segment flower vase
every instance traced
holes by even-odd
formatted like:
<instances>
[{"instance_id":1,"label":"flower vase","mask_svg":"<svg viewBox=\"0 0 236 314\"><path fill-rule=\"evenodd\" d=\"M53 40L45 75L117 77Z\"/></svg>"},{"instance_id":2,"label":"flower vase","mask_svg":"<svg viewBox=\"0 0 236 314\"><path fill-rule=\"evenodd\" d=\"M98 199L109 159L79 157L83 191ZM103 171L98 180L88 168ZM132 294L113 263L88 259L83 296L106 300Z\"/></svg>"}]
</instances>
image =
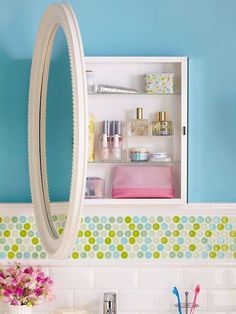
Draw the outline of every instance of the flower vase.
<instances>
[{"instance_id":1,"label":"flower vase","mask_svg":"<svg viewBox=\"0 0 236 314\"><path fill-rule=\"evenodd\" d=\"M9 305L9 310L10 314L31 314L32 312L32 307L25 305Z\"/></svg>"}]
</instances>

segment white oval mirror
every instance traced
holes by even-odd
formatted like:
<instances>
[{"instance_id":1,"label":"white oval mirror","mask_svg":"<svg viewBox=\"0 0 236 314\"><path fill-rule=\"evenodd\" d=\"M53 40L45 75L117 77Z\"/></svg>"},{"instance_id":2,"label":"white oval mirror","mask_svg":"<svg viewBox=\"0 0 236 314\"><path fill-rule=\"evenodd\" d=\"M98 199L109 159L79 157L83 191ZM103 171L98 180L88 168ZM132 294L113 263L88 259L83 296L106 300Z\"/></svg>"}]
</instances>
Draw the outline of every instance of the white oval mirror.
<instances>
[{"instance_id":1,"label":"white oval mirror","mask_svg":"<svg viewBox=\"0 0 236 314\"><path fill-rule=\"evenodd\" d=\"M83 49L79 29L75 15L67 4L53 4L48 7L42 19L38 33L32 62L31 73L29 99L28 126L28 148L31 192L40 238L49 256L55 258L67 258L72 250L78 229L83 205L86 177L87 155L87 114L86 85ZM61 75L68 73L67 68L70 62L70 79L65 75L65 86L71 87L71 94L62 94L61 105L68 109L64 123L73 128L67 132L72 136L69 144L72 148L69 154L72 158L71 166L67 172L67 178L70 178L69 192L64 201L68 201L66 206L67 210L66 221L62 233L54 226L52 216L52 205L49 198L54 199L54 192L52 182L56 182L51 177L56 168L50 166L54 157L58 162L60 158L51 147L55 133L51 131L63 122L56 121L57 117L56 107L60 105L57 101L62 91L58 91L57 97L49 92L55 90L55 82L59 82L56 67L60 64ZM58 40L64 39L68 48L66 52L62 48L62 55L55 50ZM65 60L60 59L64 54ZM72 119L68 124L68 117ZM51 125L53 120L56 125Z\"/></svg>"}]
</instances>

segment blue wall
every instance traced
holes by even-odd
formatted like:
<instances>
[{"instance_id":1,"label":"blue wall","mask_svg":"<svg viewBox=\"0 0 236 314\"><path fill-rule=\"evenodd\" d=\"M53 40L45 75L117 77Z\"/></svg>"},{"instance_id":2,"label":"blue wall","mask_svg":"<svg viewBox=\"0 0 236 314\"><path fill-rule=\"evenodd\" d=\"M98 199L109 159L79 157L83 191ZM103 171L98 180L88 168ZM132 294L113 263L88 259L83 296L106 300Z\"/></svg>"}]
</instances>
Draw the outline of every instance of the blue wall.
<instances>
[{"instance_id":1,"label":"blue wall","mask_svg":"<svg viewBox=\"0 0 236 314\"><path fill-rule=\"evenodd\" d=\"M185 55L190 57L189 116L189 201L194 202L216 201L229 202L236 201L236 147L235 143L236 131L235 125L236 115L236 21L235 17L236 7L236 0L141 0L121 0L117 1L103 0L70 0L79 21L86 55ZM37 25L44 10L51 1L14 0L2 0L0 14L0 201L8 202L30 201L27 164L27 103L30 65Z\"/></svg>"}]
</instances>

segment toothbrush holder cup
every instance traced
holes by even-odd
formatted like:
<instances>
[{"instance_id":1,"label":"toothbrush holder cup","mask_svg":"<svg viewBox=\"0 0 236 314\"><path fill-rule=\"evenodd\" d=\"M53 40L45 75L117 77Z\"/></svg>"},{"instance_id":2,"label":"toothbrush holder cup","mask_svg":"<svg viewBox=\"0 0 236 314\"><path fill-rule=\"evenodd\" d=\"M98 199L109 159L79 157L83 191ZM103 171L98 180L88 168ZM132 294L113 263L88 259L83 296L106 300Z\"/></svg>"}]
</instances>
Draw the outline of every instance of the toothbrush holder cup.
<instances>
[{"instance_id":1,"label":"toothbrush holder cup","mask_svg":"<svg viewBox=\"0 0 236 314\"><path fill-rule=\"evenodd\" d=\"M188 314L190 309L191 309L191 308L193 304L192 302L190 303L191 302L187 303L183 302L181 304L181 309L184 309L183 313L184 313ZM194 309L198 308L199 306L200 305L196 304L194 305ZM178 304L174 304L176 305L174 306L178 308Z\"/></svg>"}]
</instances>

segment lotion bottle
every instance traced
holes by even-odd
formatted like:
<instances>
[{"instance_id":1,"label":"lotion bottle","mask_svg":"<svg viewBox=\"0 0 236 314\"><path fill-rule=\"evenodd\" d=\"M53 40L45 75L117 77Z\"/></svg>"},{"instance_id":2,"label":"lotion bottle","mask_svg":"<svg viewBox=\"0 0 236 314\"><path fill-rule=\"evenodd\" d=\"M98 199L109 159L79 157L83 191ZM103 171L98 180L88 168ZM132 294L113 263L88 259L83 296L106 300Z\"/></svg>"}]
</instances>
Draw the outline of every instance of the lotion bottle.
<instances>
[{"instance_id":1,"label":"lotion bottle","mask_svg":"<svg viewBox=\"0 0 236 314\"><path fill-rule=\"evenodd\" d=\"M112 121L113 125L112 129L113 131L112 139L111 144L111 156L112 160L119 161L122 159L122 122L120 121Z\"/></svg>"},{"instance_id":2,"label":"lotion bottle","mask_svg":"<svg viewBox=\"0 0 236 314\"><path fill-rule=\"evenodd\" d=\"M110 126L109 121L103 121L102 126L102 134L100 137L100 159L101 161L105 161L109 160L110 155L109 153L109 149L110 135L109 137Z\"/></svg>"}]
</instances>

